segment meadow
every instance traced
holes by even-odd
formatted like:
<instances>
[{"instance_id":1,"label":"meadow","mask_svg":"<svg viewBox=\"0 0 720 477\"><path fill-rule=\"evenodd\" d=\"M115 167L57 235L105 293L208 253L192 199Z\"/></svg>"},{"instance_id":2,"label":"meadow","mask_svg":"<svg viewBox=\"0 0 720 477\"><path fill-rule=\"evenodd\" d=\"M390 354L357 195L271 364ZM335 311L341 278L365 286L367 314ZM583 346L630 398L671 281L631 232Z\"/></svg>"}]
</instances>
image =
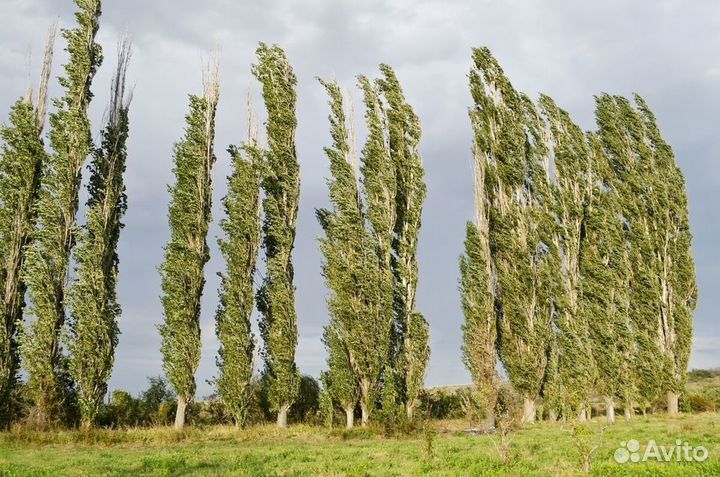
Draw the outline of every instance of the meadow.
<instances>
[{"instance_id":1,"label":"meadow","mask_svg":"<svg viewBox=\"0 0 720 477\"><path fill-rule=\"evenodd\" d=\"M284 430L268 425L256 425L240 431L230 426L191 427L180 433L168 428L114 430L35 432L21 431L0 433L0 477L63 476L383 476L583 476L582 454L597 446L591 457L590 475L617 476L720 476L720 413L699 413L675 417L659 416L637 417L629 421L621 419L609 426L599 416L583 427L583 433L574 436L570 424L541 422L508 433L504 440L501 434L475 435L467 431L468 423L462 420L433 421L421 430L407 436L386 437L380 429L330 430L316 426L296 425ZM705 462L659 462L617 463L613 457L620 443L637 439L644 448L652 438L660 446L673 447L678 439L694 447L704 446L709 453ZM506 462L501 456L505 444L509 451Z\"/></svg>"}]
</instances>

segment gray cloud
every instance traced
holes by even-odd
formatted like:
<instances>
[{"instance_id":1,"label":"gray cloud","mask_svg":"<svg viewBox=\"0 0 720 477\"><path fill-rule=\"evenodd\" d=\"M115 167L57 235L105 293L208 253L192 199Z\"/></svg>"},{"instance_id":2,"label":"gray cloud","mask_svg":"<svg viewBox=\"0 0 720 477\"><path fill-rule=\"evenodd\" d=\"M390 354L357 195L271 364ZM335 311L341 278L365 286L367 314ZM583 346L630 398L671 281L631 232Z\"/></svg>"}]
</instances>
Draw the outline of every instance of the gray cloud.
<instances>
[{"instance_id":1,"label":"gray cloud","mask_svg":"<svg viewBox=\"0 0 720 477\"><path fill-rule=\"evenodd\" d=\"M496 55L517 87L535 97L540 91L551 95L586 128L593 128L593 95L603 91L622 94L638 91L654 109L687 177L701 297L696 316L696 337L691 366L720 365L717 321L719 269L720 215L715 198L720 187L720 163L717 159L716 125L720 123L719 3L708 0L684 3L679 0L583 2L513 0L500 3L487 0L364 2L329 0L259 2L167 0L125 2L106 2L99 38L107 57L94 85L96 98L91 111L97 131L107 101L116 40L127 29L136 43L130 77L136 82L127 177L129 208L121 242L120 296L124 309L121 340L111 385L137 391L145 385L145 377L162 371L156 325L162 318L157 270L168 233L166 221L167 184L171 182L172 143L182 136L188 94L200 91L200 60L218 42L222 47L222 94L218 117L214 219L221 217L220 205L230 164L224 148L242 140L245 127L245 94L249 87L259 105L258 87L249 73L257 41L276 42L285 47L299 77L298 144L303 184L296 252L300 344L297 358L302 371L317 375L325 359L320 337L327 317L316 237L321 233L312 211L327 204L325 181L327 163L321 148L328 143L326 98L313 77L334 75L348 88L354 87L356 74L374 75L379 62L393 64L420 117L424 133L422 147L427 172L428 190L420 248L421 267L419 305L431 324L432 356L426 382L430 385L461 383L469 380L460 360L461 315L457 290L457 259L461 252L465 221L473 216L467 78L471 47L488 45ZM62 27L72 23L73 2L66 0L11 0L0 3L0 111L2 120L13 101L26 90L28 46L39 56L46 27L60 14ZM198 373L199 395L212 391L205 381L214 375L214 314L217 303L217 273L223 265L214 243L219 231L215 224L211 232L212 258L206 269L208 280L203 303L203 359ZM57 54L56 72L66 55Z\"/></svg>"}]
</instances>

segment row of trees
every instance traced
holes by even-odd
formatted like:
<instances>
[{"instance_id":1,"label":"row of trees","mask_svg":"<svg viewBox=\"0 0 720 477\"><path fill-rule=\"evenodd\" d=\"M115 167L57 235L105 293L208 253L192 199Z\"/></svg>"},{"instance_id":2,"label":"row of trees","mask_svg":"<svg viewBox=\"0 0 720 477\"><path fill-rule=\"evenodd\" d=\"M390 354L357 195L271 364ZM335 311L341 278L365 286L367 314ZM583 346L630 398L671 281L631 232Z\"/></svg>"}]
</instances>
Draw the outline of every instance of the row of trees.
<instances>
[{"instance_id":1,"label":"row of trees","mask_svg":"<svg viewBox=\"0 0 720 477\"><path fill-rule=\"evenodd\" d=\"M615 403L621 403L628 416L634 404L643 407L664 393L669 413L677 413L679 395L684 387L692 333L692 316L697 296L684 178L648 107L638 95L634 105L625 98L603 94L596 98L597 131L585 133L546 95L536 103L514 89L487 48L473 51L474 66L470 74L470 88L475 103L469 112L474 134L476 219L467 224L465 250L460 262L462 303L465 316L463 353L490 420L496 415L499 361L513 386L524 397L524 421L535 420L537 404L541 402L551 418L584 418L591 392L604 396L609 420L613 422Z\"/></svg>"},{"instance_id":2,"label":"row of trees","mask_svg":"<svg viewBox=\"0 0 720 477\"><path fill-rule=\"evenodd\" d=\"M592 390L604 395L611 419L615 402L644 404L666 392L671 413L684 386L696 293L683 179L649 109L639 97L635 107L622 97L597 97L598 132L585 133L546 95L536 105L511 85L487 49L474 50L470 84L475 105L469 110L474 133L476 221L467 225L466 251L461 260L461 294L465 316L463 355L490 419L496 414L500 362L515 390L524 397L524 419L531 422L541 401L551 416L584 416ZM105 396L118 340L117 249L126 203L124 183L130 97L124 86L131 45L121 42L101 144L93 145L88 113L93 78L103 59L96 37L101 11L100 0L77 0L77 26L63 32L70 58L60 83L66 90L50 116L49 152L42 139L54 36L51 30L37 99L30 92L12 107L0 157L0 274L4 313L0 336L0 419L9 423L19 386L20 357L28 379L24 387L34 423L45 426L70 421L75 408L84 427L93 427ZM324 149L330 163L329 208L315 211L325 235L320 240L330 319L322 337L328 352L328 370L322 374L324 407L344 409L347 427L352 427L357 406L365 426L378 407L388 421L414 418L429 357L428 323L416 309L418 278L417 245L426 190L419 151L420 125L391 66L381 65L379 79L358 76L368 136L357 155L352 110L337 81L319 80L329 96L331 145ZM260 43L252 72L262 86L267 144L260 144L250 99L246 142L228 149L232 162L218 246L225 260L216 315L218 392L237 425L244 425L250 403L257 357L261 355L268 404L281 428L287 426L289 410L297 400L302 381L294 358L298 341L293 262L300 184L296 146L296 77L282 48ZM177 396L175 427L181 429L196 392L195 376L201 354L200 319L212 202L215 116L220 96L217 59L207 66L201 95L190 95L184 136L176 145L168 216L171 233L160 268L164 321L159 327L164 370ZM90 156L86 221L77 221L82 168ZM256 306L260 313L261 349L252 333L251 316ZM259 250L264 250L264 277L256 287ZM25 294L30 298L28 327L23 325Z\"/></svg>"},{"instance_id":3,"label":"row of trees","mask_svg":"<svg viewBox=\"0 0 720 477\"><path fill-rule=\"evenodd\" d=\"M318 209L316 215L325 233L321 241L324 275L331 294L328 300L331 322L325 329L324 340L327 348L329 369L323 376L323 384L329 398L345 410L347 427L353 427L354 411L359 401L363 426L367 423L379 399L386 414L402 405L407 418L412 418L421 391L429 355L427 322L415 308L418 278L417 243L425 194L424 173L418 150L420 131L418 118L405 100L401 87L391 66L380 65L382 77L375 81L359 75L358 82L363 94L368 135L361 153L359 170L355 154L351 115L346 111L340 86L335 82L320 81L330 96L332 146L324 149L330 161L331 177L328 181L332 210Z\"/></svg>"},{"instance_id":4,"label":"row of trees","mask_svg":"<svg viewBox=\"0 0 720 477\"><path fill-rule=\"evenodd\" d=\"M0 162L0 184L3 310L3 325L0 329L0 384L3 425L13 416L19 381L18 375L20 359L27 374L26 397L33 402L31 420L44 427L68 419L71 401L78 404L83 426L92 426L106 391L117 341L120 307L116 300L117 246L126 204L123 180L125 167L130 97L125 87L125 77L130 56L130 44L125 40L119 44L117 69L112 81L110 103L100 146L93 145L87 111L92 99L91 86L94 76L102 61L102 50L95 41L102 4L97 0L77 0L76 27L62 31L69 57L64 76L59 79L65 95L54 100L55 111L50 114L49 151L45 148L42 132L45 123L46 101L56 28L51 29L46 49L38 96L34 97L31 90L12 107L9 126L2 128L3 147ZM82 170L91 155L85 224L79 225L77 219ZM22 327L26 292L31 301L26 314L35 317L28 328ZM71 262L76 269L71 281L69 270Z\"/></svg>"}]
</instances>

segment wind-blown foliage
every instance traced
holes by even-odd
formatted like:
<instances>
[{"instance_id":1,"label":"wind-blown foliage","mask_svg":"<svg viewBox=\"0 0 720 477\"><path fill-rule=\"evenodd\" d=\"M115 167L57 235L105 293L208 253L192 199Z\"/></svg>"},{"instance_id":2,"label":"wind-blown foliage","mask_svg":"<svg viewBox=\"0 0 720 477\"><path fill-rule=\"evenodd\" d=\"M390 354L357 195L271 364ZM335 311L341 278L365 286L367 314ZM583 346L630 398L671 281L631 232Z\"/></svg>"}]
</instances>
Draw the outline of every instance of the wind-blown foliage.
<instances>
[{"instance_id":1,"label":"wind-blown foliage","mask_svg":"<svg viewBox=\"0 0 720 477\"><path fill-rule=\"evenodd\" d=\"M328 350L329 380L329 391L332 397L346 412L346 427L352 427L359 392L365 425L374 406L375 395L388 351L390 328L387 305L388 292L380 288L381 270L378 258L378 246L376 238L368 227L355 169L349 126L340 89L337 82L321 82L330 96L331 116L329 116L333 145L324 149L330 161L331 178L327 181L333 210L318 210L316 214L326 236L320 239L320 248L323 254L323 273L331 293L328 302L331 320L324 333L324 340Z\"/></svg>"},{"instance_id":2,"label":"wind-blown foliage","mask_svg":"<svg viewBox=\"0 0 720 477\"><path fill-rule=\"evenodd\" d=\"M35 225L36 213L34 204L37 199L43 162L47 159L41 135L46 117L47 87L50 75L56 30L54 23L49 32L44 59L37 104L33 104L32 93L16 102L9 112L9 126L0 127L0 135L3 145L0 155L0 259L2 264L0 270L0 286L2 302L2 321L0 328L0 428L9 423L12 412L13 393L18 379L19 359L17 331L22 322L25 301L26 285L21 275L25 257L25 250Z\"/></svg>"},{"instance_id":3,"label":"wind-blown foliage","mask_svg":"<svg viewBox=\"0 0 720 477\"><path fill-rule=\"evenodd\" d=\"M497 349L497 319L495 311L496 287L489 241L489 222L488 199L485 189L485 170L487 163L484 157L478 157L478 151L475 145L474 172L476 222L467 222L464 252L460 259L460 283L461 303L464 317L462 350L464 363L470 372L475 390L482 401L488 425L494 424L495 412L499 382L497 367L498 356ZM476 123L477 111L470 111L475 133L480 132Z\"/></svg>"},{"instance_id":4,"label":"wind-blown foliage","mask_svg":"<svg viewBox=\"0 0 720 477\"><path fill-rule=\"evenodd\" d=\"M622 198L622 214L627 224L630 259L633 265L630 281L630 310L637 349L636 359L638 374L637 387L641 404L646 405L664 392L667 396L668 411L676 414L678 397L684 387L692 333L692 316L697 300L694 265L690 248L691 240L684 180L675 163L672 151L662 138L653 115L642 98L635 96L636 108L626 98L603 95L597 99L597 117L599 133L617 176L616 182Z\"/></svg>"},{"instance_id":5,"label":"wind-blown foliage","mask_svg":"<svg viewBox=\"0 0 720 477\"><path fill-rule=\"evenodd\" d=\"M37 422L48 422L60 418L64 401L68 396L67 364L60 347L60 333L65 321L65 289L71 251L75 243L76 228L75 224L82 168L91 149L91 133L87 110L92 98L90 88L93 77L102 60L102 49L95 41L101 9L101 0L75 0L79 9L76 14L77 26L73 29L63 30L62 34L68 43L66 49L71 57L59 82L65 89L64 97L53 101L57 111L50 115L50 142L53 152L43 164L41 186L36 204L37 224L32 243L27 250L24 275L31 302L30 313L36 317L22 341L23 364L28 374L28 391L33 401Z\"/></svg>"},{"instance_id":6,"label":"wind-blown foliage","mask_svg":"<svg viewBox=\"0 0 720 477\"><path fill-rule=\"evenodd\" d=\"M401 391L407 415L411 419L424 383L425 372L430 354L428 324L424 317L415 309L418 280L417 246L421 222L422 209L426 193L422 161L418 151L421 130L418 117L405 99L401 86L392 68L383 64L379 66L383 76L376 84L385 101L390 155L395 171L396 188L395 197L395 217L393 247L393 270L395 278L394 299L395 324L393 350L395 356L392 364L399 376L402 387Z\"/></svg>"},{"instance_id":7,"label":"wind-blown foliage","mask_svg":"<svg viewBox=\"0 0 720 477\"><path fill-rule=\"evenodd\" d=\"M51 69L57 23L50 27L46 46L37 101L33 104L32 92L26 97L17 101L9 113L9 126L0 126L0 135L3 145L0 155L0 294L2 301L2 317L0 325L0 428L9 424L14 413L19 369L18 330L22 325L26 286L21 274L25 258L25 250L35 225L36 215L34 204L37 199L42 167L46 154L41 136L46 117L47 90Z\"/></svg>"},{"instance_id":8,"label":"wind-blown foliage","mask_svg":"<svg viewBox=\"0 0 720 477\"><path fill-rule=\"evenodd\" d=\"M555 180L553 185L556 201L554 214L557 218L558 230L554 235L555 247L559 251L562 262L559 279L561 283L556 302L555 329L555 341L557 348L557 387L554 391L558 394L561 413L566 416L570 412L584 416L596 374L590 338L591 323L585 313L581 285L581 253L587 242L583 238L583 229L585 217L585 207L589 192L590 155L584 133L572 120L568 113L559 108L549 96L542 95L539 103L548 127L555 168Z\"/></svg>"},{"instance_id":9,"label":"wind-blown foliage","mask_svg":"<svg viewBox=\"0 0 720 477\"><path fill-rule=\"evenodd\" d=\"M178 430L184 427L186 406L194 397L196 389L195 375L200 359L200 323L201 299L205 282L203 269L209 258L207 236L211 215L212 185L212 169L216 159L213 148L215 129L215 115L219 96L217 69L212 69L205 80L203 96L190 95L190 111L186 117L185 137L174 146L174 173L177 181L169 189L171 196L168 216L171 233L170 240L165 247L165 259L160 268L163 294L162 299L165 321L159 328L162 339L163 366L178 398L175 426Z\"/></svg>"},{"instance_id":10,"label":"wind-blown foliage","mask_svg":"<svg viewBox=\"0 0 720 477\"><path fill-rule=\"evenodd\" d=\"M83 427L92 427L107 390L107 382L111 374L119 334L118 321L121 311L116 292L119 261L117 250L120 232L123 227L121 220L127 208L124 180L127 154L126 145L129 132L129 113L130 97L125 94L125 79L131 52L129 40L125 39L119 44L117 69L112 83L108 122L102 136L102 146L94 151L93 161L89 167L91 174L88 186L89 198L87 203L86 222L78 236L78 244L74 252L77 278L68 294L68 304L71 311L69 348L70 354L69 367L70 373L77 386L79 406Z\"/></svg>"},{"instance_id":11,"label":"wind-blown foliage","mask_svg":"<svg viewBox=\"0 0 720 477\"><path fill-rule=\"evenodd\" d=\"M386 119L377 87L364 76L358 76L359 86L363 92L367 137L361 153L361 165L360 169L365 200L365 213L374 242L378 269L376 275L372 269L378 287L375 304L378 316L375 329L375 341L371 355L366 358L366 379L360 379L362 423L366 425L375 406L377 393L380 389L382 378L388 385L395 382L395 370L390 363L392 344L394 284L393 265L393 244L396 213L395 203L397 188L395 169L392 159L385 129Z\"/></svg>"},{"instance_id":12,"label":"wind-blown foliage","mask_svg":"<svg viewBox=\"0 0 720 477\"><path fill-rule=\"evenodd\" d=\"M661 213L656 218L656 250L659 257L658 272L661 290L661 302L659 323L661 332L661 349L669 363L668 371L661 389L667 394L667 406L670 413L678 413L678 396L684 391L687 378L687 368L690 354L693 325L692 319L697 302L696 272L691 247L692 237L689 224L688 202L683 174L676 164L672 149L662 138L654 116L643 99L636 95L635 100L639 114L645 126L645 137L649 141L654 160L652 174L656 181L653 185L658 196L658 209Z\"/></svg>"},{"instance_id":13,"label":"wind-blown foliage","mask_svg":"<svg viewBox=\"0 0 720 477\"><path fill-rule=\"evenodd\" d=\"M500 315L498 324L499 356L513 385L524 398L524 421L532 421L535 416L535 408L545 376L548 358L547 353L551 340L551 324L554 318L556 285L559 268L559 253L554 242L555 222L552 213L553 200L547 161L547 149L543 141L541 120L532 102L525 96L515 91L488 49L473 49L474 68L470 72L471 90L475 104L473 114L477 115L475 130L477 154L487 162L485 186L489 199L490 247L497 276L497 301Z\"/></svg>"},{"instance_id":14,"label":"wind-blown foliage","mask_svg":"<svg viewBox=\"0 0 720 477\"><path fill-rule=\"evenodd\" d=\"M296 115L296 78L283 50L276 45L270 46L261 43L257 51L258 63L253 66L253 74L262 84L264 101L267 111L267 137L266 166L262 184L265 195L263 202L264 217L263 230L263 244L265 252L266 274L264 282L257 294L258 309L264 315L259 327L265 344L264 353L266 371L271 381L269 395L272 409L277 412L277 424L281 427L287 426L287 414L298 393L300 379L295 360L298 336L295 303L294 271L292 259L296 230L300 185L299 167L295 145Z\"/></svg>"},{"instance_id":15,"label":"wind-blown foliage","mask_svg":"<svg viewBox=\"0 0 720 477\"><path fill-rule=\"evenodd\" d=\"M635 399L634 366L634 339L629 312L629 281L631 270L622 215L621 200L608 159L597 135L591 133L588 137L590 160L590 188L583 228L585 238L581 252L581 284L584 319L589 325L594 360L598 379L594 387L605 399L608 421L614 421L614 408L616 403L622 403L628 417Z\"/></svg>"},{"instance_id":16,"label":"wind-blown foliage","mask_svg":"<svg viewBox=\"0 0 720 477\"><path fill-rule=\"evenodd\" d=\"M239 148L230 147L229 151L233 161L233 170L228 180L228 193L223 201L226 215L220 225L226 237L218 241L220 249L226 261L226 272L221 275L220 303L216 319L216 332L220 345L217 362L220 374L217 380L219 394L228 407L238 428L244 425L251 396L255 346L250 320L254 306L254 279L257 257L261 239L260 189L263 170L263 154L251 132L248 142Z\"/></svg>"},{"instance_id":17,"label":"wind-blown foliage","mask_svg":"<svg viewBox=\"0 0 720 477\"><path fill-rule=\"evenodd\" d=\"M626 225L626 241L632 269L630 280L629 314L631 318L636 349L635 369L638 397L641 405L646 406L660 394L666 366L661 352L658 324L660 313L661 292L656 273L658 269L656 252L653 241L653 225L652 221L653 203L652 183L656 180L648 175L652 168L650 151L643 137L643 123L625 98L602 95L597 98L596 118L598 125L598 134L615 175L613 185L619 195L621 216Z\"/></svg>"}]
</instances>

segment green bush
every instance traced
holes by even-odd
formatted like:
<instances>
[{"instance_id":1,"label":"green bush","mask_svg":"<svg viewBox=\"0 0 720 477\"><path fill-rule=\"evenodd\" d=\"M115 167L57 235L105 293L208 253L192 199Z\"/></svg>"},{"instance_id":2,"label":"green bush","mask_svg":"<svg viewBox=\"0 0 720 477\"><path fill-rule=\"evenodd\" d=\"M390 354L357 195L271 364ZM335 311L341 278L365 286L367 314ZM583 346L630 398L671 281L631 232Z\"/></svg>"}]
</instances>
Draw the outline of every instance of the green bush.
<instances>
[{"instance_id":1,"label":"green bush","mask_svg":"<svg viewBox=\"0 0 720 477\"><path fill-rule=\"evenodd\" d=\"M695 393L688 393L681 396L679 405L681 412L714 412L717 408L716 403L709 397L705 394Z\"/></svg>"}]
</instances>

